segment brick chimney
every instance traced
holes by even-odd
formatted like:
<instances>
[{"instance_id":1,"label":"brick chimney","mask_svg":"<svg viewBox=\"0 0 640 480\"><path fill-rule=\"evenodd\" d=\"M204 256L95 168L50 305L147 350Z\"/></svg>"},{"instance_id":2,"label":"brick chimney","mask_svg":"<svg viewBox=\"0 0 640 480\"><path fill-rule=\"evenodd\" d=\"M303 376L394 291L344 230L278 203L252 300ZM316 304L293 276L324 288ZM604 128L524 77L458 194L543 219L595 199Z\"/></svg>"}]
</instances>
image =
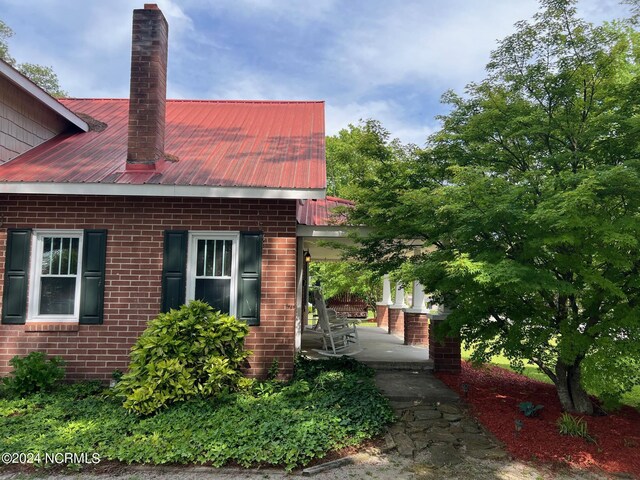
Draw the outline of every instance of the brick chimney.
<instances>
[{"instance_id":1,"label":"brick chimney","mask_svg":"<svg viewBox=\"0 0 640 480\"><path fill-rule=\"evenodd\" d=\"M143 9L134 9L133 14L131 68L128 134L128 146L126 171L160 171L164 163L165 112L168 40L168 24L163 14L156 4L145 4Z\"/></svg>"}]
</instances>

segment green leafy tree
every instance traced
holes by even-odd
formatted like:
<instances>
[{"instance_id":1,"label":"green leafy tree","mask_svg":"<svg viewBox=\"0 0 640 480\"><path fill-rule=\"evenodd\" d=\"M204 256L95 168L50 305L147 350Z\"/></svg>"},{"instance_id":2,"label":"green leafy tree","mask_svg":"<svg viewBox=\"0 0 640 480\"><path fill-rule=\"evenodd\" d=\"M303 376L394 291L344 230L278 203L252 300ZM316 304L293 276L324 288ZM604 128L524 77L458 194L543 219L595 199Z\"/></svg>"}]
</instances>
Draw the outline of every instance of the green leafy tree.
<instances>
[{"instance_id":1,"label":"green leafy tree","mask_svg":"<svg viewBox=\"0 0 640 480\"><path fill-rule=\"evenodd\" d=\"M0 19L0 58L15 68L37 85L54 97L59 98L67 96L67 93L61 89L58 78L51 67L28 63L17 63L15 59L9 53L8 39L14 35L13 30Z\"/></svg>"},{"instance_id":2,"label":"green leafy tree","mask_svg":"<svg viewBox=\"0 0 640 480\"><path fill-rule=\"evenodd\" d=\"M324 298L328 299L337 295L348 293L356 295L366 301L370 310L375 310L376 302L380 300L382 292L382 284L379 275L361 264L351 262L342 261L338 262L311 263L310 267L310 275L313 281L318 281L322 287Z\"/></svg>"},{"instance_id":3,"label":"green leafy tree","mask_svg":"<svg viewBox=\"0 0 640 480\"><path fill-rule=\"evenodd\" d=\"M350 124L346 129L342 129L337 135L327 137L326 142L327 172L327 194L347 199L351 199L356 195L355 191L367 181L374 177L380 165L391 165L409 158L417 151L414 145L404 145L397 139L391 139L389 131L378 120L368 119L355 126Z\"/></svg>"},{"instance_id":4,"label":"green leafy tree","mask_svg":"<svg viewBox=\"0 0 640 480\"><path fill-rule=\"evenodd\" d=\"M348 199L359 198L359 189L367 189L371 183L377 181L380 169L384 169L393 174L400 172L415 159L419 152L415 145L404 145L397 139L392 139L390 133L379 120L368 119L355 126L351 124L336 135L327 137L327 194ZM312 275L322 283L325 298L344 293L356 294L366 300L370 309L375 310L375 303L381 299L382 284L380 275L364 263L342 262L336 262L328 264L315 264ZM340 244L335 244L335 248L344 250L347 258L349 249Z\"/></svg>"},{"instance_id":5,"label":"green leafy tree","mask_svg":"<svg viewBox=\"0 0 640 480\"><path fill-rule=\"evenodd\" d=\"M14 33L12 29L8 26L0 19L0 58L11 65L15 65L15 59L9 55L9 49L7 41Z\"/></svg>"},{"instance_id":6,"label":"green leafy tree","mask_svg":"<svg viewBox=\"0 0 640 480\"><path fill-rule=\"evenodd\" d=\"M501 352L518 368L525 359L534 363L553 380L565 411L592 414L593 406L584 387L596 388L603 399L613 401L639 381L640 335L640 39L631 19L595 26L578 18L572 0L541 0L541 11L530 20L517 23L517 32L500 41L490 60L485 81L468 85L464 97L448 91L443 98L452 111L441 118L442 129L431 137L427 149L400 172L378 167L375 178L359 189L352 221L373 227L373 235L363 240L357 256L382 271L403 266L453 310L440 334L458 332L474 349L475 361L486 361ZM407 260L407 241L417 238L434 247Z\"/></svg>"}]
</instances>

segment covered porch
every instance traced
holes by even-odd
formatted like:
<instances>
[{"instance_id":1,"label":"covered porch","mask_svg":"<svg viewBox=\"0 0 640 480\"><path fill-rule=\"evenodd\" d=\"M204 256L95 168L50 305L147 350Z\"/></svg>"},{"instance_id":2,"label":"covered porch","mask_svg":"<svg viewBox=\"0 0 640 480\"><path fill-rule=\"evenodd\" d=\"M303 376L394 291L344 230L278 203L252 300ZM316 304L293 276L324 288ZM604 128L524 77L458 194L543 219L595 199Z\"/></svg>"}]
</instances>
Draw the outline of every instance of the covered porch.
<instances>
[{"instance_id":1,"label":"covered porch","mask_svg":"<svg viewBox=\"0 0 640 480\"><path fill-rule=\"evenodd\" d=\"M386 368L395 369L420 370L433 370L433 360L429 358L428 346L419 346L405 345L403 337L396 335L389 335L388 330L377 326L357 326L361 346L361 350L352 357L374 368L382 370ZM301 353L311 358L327 358L319 352L323 347L321 337L308 329L302 333L302 340Z\"/></svg>"},{"instance_id":2,"label":"covered porch","mask_svg":"<svg viewBox=\"0 0 640 480\"><path fill-rule=\"evenodd\" d=\"M343 354L351 355L358 360L378 368L451 371L460 371L460 341L456 338L447 338L437 342L434 330L438 323L446 319L450 312L442 305L433 304L420 283L415 281L412 286L412 295L406 295L402 284L397 283L392 286L389 275L379 280L382 284L382 296L376 306L375 326L357 326L360 347L351 352L347 348ZM335 212L336 208L353 206L353 202L333 197L324 199L308 200L298 205L297 220L298 286L296 325L296 350L312 358L319 358L327 354L323 350L322 334L310 324L308 311L309 283L308 265L310 261L341 261L339 250L327 246L326 241L348 244L352 241L348 238L349 232L359 228L346 225L345 216Z\"/></svg>"}]
</instances>

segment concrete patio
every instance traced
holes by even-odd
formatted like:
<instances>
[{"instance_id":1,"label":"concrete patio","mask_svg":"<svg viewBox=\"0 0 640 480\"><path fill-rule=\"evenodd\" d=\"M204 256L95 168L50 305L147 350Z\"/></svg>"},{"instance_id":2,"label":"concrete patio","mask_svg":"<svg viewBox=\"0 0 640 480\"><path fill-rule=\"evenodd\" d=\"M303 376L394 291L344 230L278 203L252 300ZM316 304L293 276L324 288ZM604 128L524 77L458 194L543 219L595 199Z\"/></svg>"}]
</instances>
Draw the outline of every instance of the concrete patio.
<instances>
[{"instance_id":1,"label":"concrete patio","mask_svg":"<svg viewBox=\"0 0 640 480\"><path fill-rule=\"evenodd\" d=\"M429 351L428 347L409 346L404 344L403 338L387 333L386 329L375 327L361 326L357 328L360 344L360 348L351 347L342 351L342 354L351 356L356 359L379 370L433 370L433 360L429 359ZM322 350L322 335L310 328L303 331L301 353L311 358L328 358L316 350Z\"/></svg>"}]
</instances>

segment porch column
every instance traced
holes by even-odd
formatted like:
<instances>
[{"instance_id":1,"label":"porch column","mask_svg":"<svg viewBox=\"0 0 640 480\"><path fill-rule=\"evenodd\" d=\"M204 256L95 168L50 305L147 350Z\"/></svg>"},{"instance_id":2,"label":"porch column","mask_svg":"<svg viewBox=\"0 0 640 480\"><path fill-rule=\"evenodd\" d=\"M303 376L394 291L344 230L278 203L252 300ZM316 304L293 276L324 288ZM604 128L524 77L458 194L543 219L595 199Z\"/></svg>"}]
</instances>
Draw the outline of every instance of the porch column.
<instances>
[{"instance_id":1,"label":"porch column","mask_svg":"<svg viewBox=\"0 0 640 480\"><path fill-rule=\"evenodd\" d=\"M296 310L295 333L295 338L294 343L296 352L300 352L302 339L302 331L307 327L308 317L307 309L308 287L307 271L303 256L303 246L304 248L303 238L297 238L296 265Z\"/></svg>"},{"instance_id":2,"label":"porch column","mask_svg":"<svg viewBox=\"0 0 640 480\"><path fill-rule=\"evenodd\" d=\"M382 301L376 303L376 317L377 327L388 328L388 323L389 305L392 303L391 298L391 292L389 275L387 273L383 278L383 286Z\"/></svg>"},{"instance_id":3,"label":"porch column","mask_svg":"<svg viewBox=\"0 0 640 480\"><path fill-rule=\"evenodd\" d=\"M425 305L425 295L423 287L418 281L414 281L413 288L412 304L410 308L404 309L404 345L429 346L429 321L427 315L428 310Z\"/></svg>"},{"instance_id":4,"label":"porch column","mask_svg":"<svg viewBox=\"0 0 640 480\"><path fill-rule=\"evenodd\" d=\"M461 368L461 344L459 336L450 336L436 340L436 332L440 325L447 317L452 312L443 305L439 305L438 313L431 313L427 314L429 321L429 355L434 361L434 370L439 371L455 373L460 372Z\"/></svg>"},{"instance_id":5,"label":"porch column","mask_svg":"<svg viewBox=\"0 0 640 480\"><path fill-rule=\"evenodd\" d=\"M405 294L404 288L400 282L396 282L395 303L389 307L389 325L388 330L390 334L400 335L400 336L404 335L404 314L403 309L407 308L407 306L404 302Z\"/></svg>"}]
</instances>

